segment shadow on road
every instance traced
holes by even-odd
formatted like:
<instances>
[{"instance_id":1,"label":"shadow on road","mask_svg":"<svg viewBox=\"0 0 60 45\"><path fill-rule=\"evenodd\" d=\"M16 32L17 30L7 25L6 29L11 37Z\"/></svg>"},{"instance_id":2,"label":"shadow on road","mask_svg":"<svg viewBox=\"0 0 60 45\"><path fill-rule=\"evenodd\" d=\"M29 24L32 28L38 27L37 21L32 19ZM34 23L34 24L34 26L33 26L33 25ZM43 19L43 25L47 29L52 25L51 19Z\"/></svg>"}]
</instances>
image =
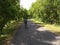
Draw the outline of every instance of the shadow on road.
<instances>
[{"instance_id":1,"label":"shadow on road","mask_svg":"<svg viewBox=\"0 0 60 45\"><path fill-rule=\"evenodd\" d=\"M53 45L51 42L55 40L56 38L54 37L58 36L56 34L46 30L46 29L43 31L39 31L36 29L43 27L38 24L31 21L28 21L28 28L26 29L24 28L24 24L21 25L18 29L17 33L16 33L12 42L14 45ZM42 30L43 30L43 29L42 28Z\"/></svg>"}]
</instances>

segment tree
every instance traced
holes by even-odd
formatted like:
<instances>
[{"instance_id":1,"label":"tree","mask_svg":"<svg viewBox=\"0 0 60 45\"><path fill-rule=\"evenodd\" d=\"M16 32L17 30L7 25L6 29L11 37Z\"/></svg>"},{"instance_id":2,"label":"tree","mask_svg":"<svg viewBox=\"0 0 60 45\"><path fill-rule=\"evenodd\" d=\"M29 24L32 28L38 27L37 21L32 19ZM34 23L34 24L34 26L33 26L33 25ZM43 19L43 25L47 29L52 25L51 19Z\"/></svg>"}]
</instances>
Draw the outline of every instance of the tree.
<instances>
[{"instance_id":1,"label":"tree","mask_svg":"<svg viewBox=\"0 0 60 45\"><path fill-rule=\"evenodd\" d=\"M58 0L43 0L45 1L41 0L37 0L37 1L33 3L30 9L30 12L32 12L33 17L38 19L42 19L40 20L46 23L52 23L50 24L59 23L60 21L59 22L60 19L60 15L59 17L60 13L59 15L60 10L57 9L59 9L59 5L58 7L60 1Z\"/></svg>"},{"instance_id":2,"label":"tree","mask_svg":"<svg viewBox=\"0 0 60 45\"><path fill-rule=\"evenodd\" d=\"M17 16L18 18L19 16L20 11L19 13L20 8L19 4L19 0L0 0L0 32L2 32L2 30L6 23L12 21L10 20L15 20Z\"/></svg>"}]
</instances>

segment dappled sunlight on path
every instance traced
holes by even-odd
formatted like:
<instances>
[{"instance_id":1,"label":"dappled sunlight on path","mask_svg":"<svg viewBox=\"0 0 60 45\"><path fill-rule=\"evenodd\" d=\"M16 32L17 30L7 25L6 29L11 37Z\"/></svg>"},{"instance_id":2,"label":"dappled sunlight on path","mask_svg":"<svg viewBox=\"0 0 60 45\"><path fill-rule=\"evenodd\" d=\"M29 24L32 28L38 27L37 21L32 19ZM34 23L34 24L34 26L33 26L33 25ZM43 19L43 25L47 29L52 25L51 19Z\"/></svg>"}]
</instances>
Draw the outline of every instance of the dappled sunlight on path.
<instances>
[{"instance_id":1,"label":"dappled sunlight on path","mask_svg":"<svg viewBox=\"0 0 60 45\"><path fill-rule=\"evenodd\" d=\"M55 45L53 44L58 45L60 45L57 43L60 43L55 41L59 41L60 41L60 37L59 40L58 39L56 34L47 30L45 30L47 29L42 26L40 26L40 24L35 23L31 21L28 21L28 26L27 24L28 28L26 29L24 28L24 24L21 24L21 25L18 29L17 33L15 34L14 38L11 43L10 45ZM57 38L57 39L56 40L56 38Z\"/></svg>"}]
</instances>

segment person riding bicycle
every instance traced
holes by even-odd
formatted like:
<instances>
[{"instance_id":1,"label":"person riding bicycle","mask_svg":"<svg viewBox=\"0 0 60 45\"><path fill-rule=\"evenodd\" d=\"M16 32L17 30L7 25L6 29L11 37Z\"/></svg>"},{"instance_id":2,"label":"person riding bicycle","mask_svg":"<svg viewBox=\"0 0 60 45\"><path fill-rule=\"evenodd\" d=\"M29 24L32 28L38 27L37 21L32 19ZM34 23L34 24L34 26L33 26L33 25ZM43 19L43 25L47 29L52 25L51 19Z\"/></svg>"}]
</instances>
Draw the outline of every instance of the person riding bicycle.
<instances>
[{"instance_id":1,"label":"person riding bicycle","mask_svg":"<svg viewBox=\"0 0 60 45\"><path fill-rule=\"evenodd\" d=\"M25 14L24 19L25 28L27 28L27 14L26 16Z\"/></svg>"}]
</instances>

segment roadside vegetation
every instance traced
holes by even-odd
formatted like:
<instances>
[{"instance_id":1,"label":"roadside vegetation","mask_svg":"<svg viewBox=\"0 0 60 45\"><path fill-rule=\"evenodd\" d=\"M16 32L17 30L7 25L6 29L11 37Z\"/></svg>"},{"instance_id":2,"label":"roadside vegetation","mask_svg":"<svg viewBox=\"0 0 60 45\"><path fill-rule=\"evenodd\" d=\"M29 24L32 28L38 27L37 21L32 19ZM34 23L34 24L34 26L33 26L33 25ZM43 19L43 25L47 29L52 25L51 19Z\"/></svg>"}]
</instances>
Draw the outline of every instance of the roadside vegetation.
<instances>
[{"instance_id":1,"label":"roadside vegetation","mask_svg":"<svg viewBox=\"0 0 60 45\"><path fill-rule=\"evenodd\" d=\"M43 26L47 29L53 32L60 32L60 25L52 24L47 24L43 22L41 22L37 20L31 19L35 22L38 23L42 26Z\"/></svg>"},{"instance_id":2,"label":"roadside vegetation","mask_svg":"<svg viewBox=\"0 0 60 45\"><path fill-rule=\"evenodd\" d=\"M7 43L8 40L8 44L11 39L12 41L12 38L16 31L16 29L18 26L19 25L20 25L23 20L24 15L26 14L27 10L21 7L20 5L20 1L18 0L10 0L6 1L8 0L3 1L5 0L0 0L0 45L6 45L4 44L9 45L5 43Z\"/></svg>"},{"instance_id":3,"label":"roadside vegetation","mask_svg":"<svg viewBox=\"0 0 60 45\"><path fill-rule=\"evenodd\" d=\"M29 10L29 12L31 16L32 17L34 22L42 24L44 26L49 30L55 32L60 32L60 2L59 4L60 0L43 0L45 1L41 0L35 0L37 1L33 3Z\"/></svg>"}]
</instances>

